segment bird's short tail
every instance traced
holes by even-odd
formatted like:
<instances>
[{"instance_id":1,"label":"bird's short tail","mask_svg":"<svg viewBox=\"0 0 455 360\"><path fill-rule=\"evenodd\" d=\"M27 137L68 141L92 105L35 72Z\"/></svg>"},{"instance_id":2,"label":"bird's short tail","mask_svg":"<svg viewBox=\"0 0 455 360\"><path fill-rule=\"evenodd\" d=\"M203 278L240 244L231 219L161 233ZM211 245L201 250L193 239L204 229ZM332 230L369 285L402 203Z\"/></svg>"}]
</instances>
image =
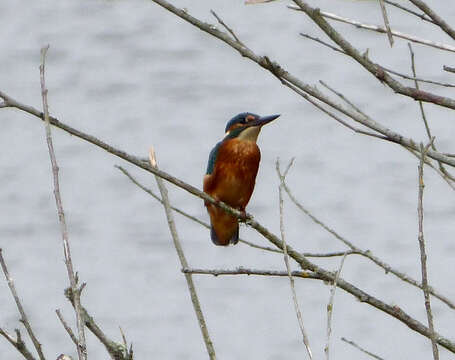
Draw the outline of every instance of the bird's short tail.
<instances>
[{"instance_id":1,"label":"bird's short tail","mask_svg":"<svg viewBox=\"0 0 455 360\"><path fill-rule=\"evenodd\" d=\"M221 229L215 230L215 228L212 224L211 229L211 239L214 244L220 246L226 246L230 244L234 245L238 243L239 239L239 225L236 219L236 223L234 227L230 229Z\"/></svg>"}]
</instances>

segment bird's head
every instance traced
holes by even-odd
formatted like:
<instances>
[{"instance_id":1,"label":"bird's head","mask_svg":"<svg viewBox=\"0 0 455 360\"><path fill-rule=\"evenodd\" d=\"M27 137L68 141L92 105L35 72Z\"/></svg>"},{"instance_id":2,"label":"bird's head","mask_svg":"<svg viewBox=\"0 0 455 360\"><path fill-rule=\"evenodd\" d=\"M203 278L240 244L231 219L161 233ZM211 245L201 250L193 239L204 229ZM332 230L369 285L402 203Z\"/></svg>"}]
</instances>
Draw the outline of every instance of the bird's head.
<instances>
[{"instance_id":1,"label":"bird's head","mask_svg":"<svg viewBox=\"0 0 455 360\"><path fill-rule=\"evenodd\" d=\"M257 138L262 127L267 124L279 117L279 115L260 116L249 112L245 112L239 114L234 117L227 123L225 131L226 133L225 137L232 138L238 138L242 140L252 141L256 142Z\"/></svg>"}]
</instances>

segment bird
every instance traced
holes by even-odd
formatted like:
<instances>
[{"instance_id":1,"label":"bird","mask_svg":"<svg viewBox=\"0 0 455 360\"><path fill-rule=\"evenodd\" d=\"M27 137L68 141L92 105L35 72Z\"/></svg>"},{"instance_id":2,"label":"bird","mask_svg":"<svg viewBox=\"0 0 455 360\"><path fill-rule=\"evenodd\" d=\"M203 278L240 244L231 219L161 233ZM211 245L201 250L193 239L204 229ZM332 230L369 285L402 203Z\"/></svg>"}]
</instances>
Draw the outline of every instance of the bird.
<instances>
[{"instance_id":1,"label":"bird","mask_svg":"<svg viewBox=\"0 0 455 360\"><path fill-rule=\"evenodd\" d=\"M206 173L203 179L203 191L218 201L221 201L242 212L246 215L245 209L253 193L261 155L260 150L256 142L262 127L276 119L281 115L260 116L249 112L244 112L235 116L227 122L223 139L217 143L210 153ZM239 237L239 226L238 219L212 203L205 201L205 205L209 214L211 225L210 233L212 242L216 245L225 246L238 243Z\"/></svg>"}]
</instances>

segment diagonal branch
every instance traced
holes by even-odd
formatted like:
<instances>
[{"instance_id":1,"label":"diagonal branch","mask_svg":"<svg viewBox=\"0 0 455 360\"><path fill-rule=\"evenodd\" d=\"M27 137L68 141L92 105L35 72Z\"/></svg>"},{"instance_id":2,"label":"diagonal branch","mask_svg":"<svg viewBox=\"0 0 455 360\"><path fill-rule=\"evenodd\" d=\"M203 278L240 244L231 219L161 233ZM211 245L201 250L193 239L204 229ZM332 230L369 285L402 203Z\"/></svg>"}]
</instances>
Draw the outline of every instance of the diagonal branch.
<instances>
[{"instance_id":1,"label":"diagonal branch","mask_svg":"<svg viewBox=\"0 0 455 360\"><path fill-rule=\"evenodd\" d=\"M387 12L384 0L379 0L379 2L381 9L382 14L386 30L390 45L392 47L394 42L390 26Z\"/></svg>"},{"instance_id":2,"label":"diagonal branch","mask_svg":"<svg viewBox=\"0 0 455 360\"><path fill-rule=\"evenodd\" d=\"M27 332L30 337L35 348L38 354L40 360L45 360L40 343L36 337L32 329L29 321L18 295L12 278L9 273L7 266L2 254L2 250L0 247L0 264L13 297L16 303L19 312L21 316L20 320L26 329ZM18 346L15 346L19 351L18 345L24 344L21 339L19 331L16 331L17 339L15 342ZM11 342L12 337L7 337L6 335L7 333L2 330L2 334L7 340Z\"/></svg>"},{"instance_id":3,"label":"diagonal branch","mask_svg":"<svg viewBox=\"0 0 455 360\"><path fill-rule=\"evenodd\" d=\"M179 238L173 217L172 211L169 200L167 190L161 178L155 175L155 177L158 187L160 191L168 224L172 237L174 245L182 267L184 268L188 268L188 264L181 244ZM185 273L185 276L194 310L202 333L209 357L212 360L216 360L216 354L207 327L195 287L191 274ZM150 162L152 167L157 169L158 168L153 148L150 149Z\"/></svg>"},{"instance_id":4,"label":"diagonal branch","mask_svg":"<svg viewBox=\"0 0 455 360\"><path fill-rule=\"evenodd\" d=\"M341 35L325 20L320 10L312 7L302 0L293 0L300 8L306 14L345 52L354 59L381 82L386 84L395 92L412 98L416 100L420 100L433 103L445 107L455 109L455 100L453 99L437 95L403 85L388 74L377 64L372 61L366 56L364 56L355 48ZM455 51L455 47L453 47L453 51Z\"/></svg>"},{"instance_id":5,"label":"diagonal branch","mask_svg":"<svg viewBox=\"0 0 455 360\"><path fill-rule=\"evenodd\" d=\"M26 345L22 339L19 329L15 329L16 337L16 339L8 333L1 328L0 329L0 335L1 335L14 347L22 354L25 359L30 360L35 360L34 356L32 355L26 346Z\"/></svg>"},{"instance_id":6,"label":"diagonal branch","mask_svg":"<svg viewBox=\"0 0 455 360\"><path fill-rule=\"evenodd\" d=\"M436 24L453 39L455 39L455 29L454 29L447 23L437 14L424 2L420 0L408 0L412 3L430 17L433 21Z\"/></svg>"}]
</instances>

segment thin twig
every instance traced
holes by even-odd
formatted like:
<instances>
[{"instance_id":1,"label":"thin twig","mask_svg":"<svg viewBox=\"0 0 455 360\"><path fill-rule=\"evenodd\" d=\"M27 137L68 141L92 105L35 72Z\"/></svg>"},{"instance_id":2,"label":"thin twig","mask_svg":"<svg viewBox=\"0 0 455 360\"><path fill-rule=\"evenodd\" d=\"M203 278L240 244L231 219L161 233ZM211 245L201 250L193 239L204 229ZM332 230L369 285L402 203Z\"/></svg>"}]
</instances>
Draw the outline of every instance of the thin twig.
<instances>
[{"instance_id":1,"label":"thin twig","mask_svg":"<svg viewBox=\"0 0 455 360\"><path fill-rule=\"evenodd\" d=\"M429 18L424 14L421 14L414 11L399 4L389 0L384 0L384 2L390 5L400 9L412 15L416 16L425 21L435 24L434 21Z\"/></svg>"},{"instance_id":2,"label":"thin twig","mask_svg":"<svg viewBox=\"0 0 455 360\"><path fill-rule=\"evenodd\" d=\"M78 345L78 340L74 334L71 328L67 323L63 317L59 309L55 309L56 313L60 321L70 337L73 342L77 347Z\"/></svg>"},{"instance_id":3,"label":"thin twig","mask_svg":"<svg viewBox=\"0 0 455 360\"><path fill-rule=\"evenodd\" d=\"M434 141L432 141L433 136L432 136L429 125L428 124L422 101L418 100L420 110L425 127L429 141L431 142L431 148L435 151L437 151ZM415 58L414 52L410 43L408 43L408 47L410 52L411 58L411 68L415 78L416 75ZM438 162L439 166L439 168L444 175L449 179L452 181L455 181L455 178L445 169L444 165L440 162ZM416 78L415 83L415 87L418 91L419 89L419 84Z\"/></svg>"},{"instance_id":4,"label":"thin twig","mask_svg":"<svg viewBox=\"0 0 455 360\"><path fill-rule=\"evenodd\" d=\"M104 345L112 360L133 360L133 354L131 346L130 350L122 344L110 340L97 324L94 319L87 311L82 305L81 308L81 314L85 325L100 342ZM75 306L74 301L74 295L71 288L67 288L65 291L65 296L70 302L73 307Z\"/></svg>"},{"instance_id":5,"label":"thin twig","mask_svg":"<svg viewBox=\"0 0 455 360\"><path fill-rule=\"evenodd\" d=\"M80 299L81 289L79 289L76 277L74 273L68 237L68 232L60 193L59 182L59 178L58 174L59 170L57 163L53 146L51 131L47 97L48 91L45 84L45 65L47 50L49 49L49 45L41 49L41 55L40 76L41 90L43 106L43 110L47 143L52 167L53 180L54 186L54 194L58 213L63 243L65 262L69 279L74 295L75 309L77 321L78 335L78 343L77 350L79 360L86 360L87 356L86 343L84 329L84 325L82 321Z\"/></svg>"},{"instance_id":6,"label":"thin twig","mask_svg":"<svg viewBox=\"0 0 455 360\"><path fill-rule=\"evenodd\" d=\"M393 47L394 40L392 35L387 12L386 7L384 3L384 0L379 0L379 3L380 5L383 18L385 27L387 32L387 34L389 41L391 47Z\"/></svg>"},{"instance_id":7,"label":"thin twig","mask_svg":"<svg viewBox=\"0 0 455 360\"><path fill-rule=\"evenodd\" d=\"M418 238L420 253L422 282L425 304L429 329L430 329L433 354L434 360L439 360L439 353L436 341L436 336L434 328L429 292L427 264L427 257L425 247L425 243L423 231L423 198L424 186L423 171L425 154L431 145L431 142L425 147L421 143L421 155L418 170L419 185L418 198Z\"/></svg>"},{"instance_id":8,"label":"thin twig","mask_svg":"<svg viewBox=\"0 0 455 360\"><path fill-rule=\"evenodd\" d=\"M293 203L306 215L314 222L331 234L337 239L343 243L353 251L367 258L377 265L385 270L386 274L390 272L398 278L418 288L423 289L422 284L416 280L404 273L399 271L372 254L371 250L363 250L354 245L354 244L339 234L333 229L328 226L307 209L303 206L301 202L297 200L285 182L284 183L284 189ZM455 304L450 300L431 287L429 289L431 294L443 302L451 308L455 310Z\"/></svg>"},{"instance_id":9,"label":"thin twig","mask_svg":"<svg viewBox=\"0 0 455 360\"><path fill-rule=\"evenodd\" d=\"M220 24L221 25L230 33L235 40L236 41L243 46L245 46L241 40L240 42L240 40L232 29L216 14L214 10L210 10L211 14L215 17Z\"/></svg>"},{"instance_id":10,"label":"thin twig","mask_svg":"<svg viewBox=\"0 0 455 360\"><path fill-rule=\"evenodd\" d=\"M324 351L326 355L326 359L329 360L330 358L330 339L332 331L332 320L334 300L337 283L343 267L345 259L347 254L345 254L341 260L338 271L337 270L336 276L330 291L330 297L329 302L327 306L327 320L326 345Z\"/></svg>"},{"instance_id":11,"label":"thin twig","mask_svg":"<svg viewBox=\"0 0 455 360\"><path fill-rule=\"evenodd\" d=\"M383 358L368 351L364 349L358 345L354 342L347 339L343 337L342 336L341 340L351 345L359 350L364 353L375 359L380 360L384 360Z\"/></svg>"},{"instance_id":12,"label":"thin twig","mask_svg":"<svg viewBox=\"0 0 455 360\"><path fill-rule=\"evenodd\" d=\"M239 267L233 270L225 269L210 269L188 268L182 268L182 273L193 274L201 274L212 275L216 277L226 275L255 275L262 276L285 277L289 277L288 271L263 270L246 268L242 267ZM309 271L292 271L291 274L294 277L323 280L321 276L313 272Z\"/></svg>"},{"instance_id":13,"label":"thin twig","mask_svg":"<svg viewBox=\"0 0 455 360\"><path fill-rule=\"evenodd\" d=\"M431 18L435 24L436 24L453 39L455 39L455 29L453 28L447 23L437 14L424 2L420 0L408 0L416 6Z\"/></svg>"},{"instance_id":14,"label":"thin twig","mask_svg":"<svg viewBox=\"0 0 455 360\"><path fill-rule=\"evenodd\" d=\"M327 18L352 25L358 28L364 29L381 33L387 33L386 29L378 25L369 24L365 24L355 20L344 17L328 12L323 11L319 11L319 14L324 17ZM391 29L391 34L396 37L397 37L417 43L446 51L455 52L455 46L450 45L416 37L416 36L407 34ZM290 5L287 7L293 10L301 11L301 8L298 6Z\"/></svg>"},{"instance_id":15,"label":"thin twig","mask_svg":"<svg viewBox=\"0 0 455 360\"><path fill-rule=\"evenodd\" d=\"M16 337L16 339L1 328L0 329L0 335L1 335L14 347L22 354L25 359L30 360L35 360L34 356L32 355L26 346L26 345L22 339L21 336L19 329L15 329Z\"/></svg>"},{"instance_id":16,"label":"thin twig","mask_svg":"<svg viewBox=\"0 0 455 360\"><path fill-rule=\"evenodd\" d=\"M455 67L452 67L444 65L443 67L443 71L444 69L445 71L455 73Z\"/></svg>"},{"instance_id":17,"label":"thin twig","mask_svg":"<svg viewBox=\"0 0 455 360\"><path fill-rule=\"evenodd\" d=\"M278 175L280 179L279 192L279 200L280 222L280 228L281 238L283 245L284 260L285 264L287 270L291 288L292 296L296 314L303 339L304 344L308 353L310 359L312 359L312 353L309 342L307 334L304 327L302 314L301 313L295 289L294 280L290 266L285 237L284 222L284 214L283 187L283 183L285 175L281 176L279 168L280 166L278 158L276 162L276 167ZM293 159L292 159L286 169L284 174L288 174L287 173L292 165Z\"/></svg>"},{"instance_id":18,"label":"thin twig","mask_svg":"<svg viewBox=\"0 0 455 360\"><path fill-rule=\"evenodd\" d=\"M0 263L4 274L12 295L16 303L16 305L21 316L20 320L26 329L27 332L31 339L40 359L41 360L45 360L40 343L36 337L33 331L30 323L20 300L17 292L12 278L9 273L7 266L2 254L2 250L0 247ZM16 343L20 344L21 342L20 334L17 330L17 338ZM2 335L6 337L3 333Z\"/></svg>"},{"instance_id":19,"label":"thin twig","mask_svg":"<svg viewBox=\"0 0 455 360\"><path fill-rule=\"evenodd\" d=\"M387 72L405 79L410 80L423 82L432 84L445 87L455 87L455 84L439 82L440 81L431 80L408 75L389 68L382 65L377 64L379 68ZM331 49L344 55L349 56L346 52L324 41L317 37L315 37L305 33L300 33L301 37L307 38L323 45ZM454 71L455 73L455 68Z\"/></svg>"},{"instance_id":20,"label":"thin twig","mask_svg":"<svg viewBox=\"0 0 455 360\"><path fill-rule=\"evenodd\" d=\"M171 233L174 245L182 267L184 268L188 268L188 264L182 247L179 238L173 217L172 211L168 197L168 193L163 181L160 177L155 176L156 181L161 194L169 228ZM185 274L185 278L187 283L193 305L199 324L210 359L215 360L216 356L215 350L208 331L204 317L192 278L191 274ZM151 167L158 168L154 151L152 147L149 154Z\"/></svg>"}]
</instances>

